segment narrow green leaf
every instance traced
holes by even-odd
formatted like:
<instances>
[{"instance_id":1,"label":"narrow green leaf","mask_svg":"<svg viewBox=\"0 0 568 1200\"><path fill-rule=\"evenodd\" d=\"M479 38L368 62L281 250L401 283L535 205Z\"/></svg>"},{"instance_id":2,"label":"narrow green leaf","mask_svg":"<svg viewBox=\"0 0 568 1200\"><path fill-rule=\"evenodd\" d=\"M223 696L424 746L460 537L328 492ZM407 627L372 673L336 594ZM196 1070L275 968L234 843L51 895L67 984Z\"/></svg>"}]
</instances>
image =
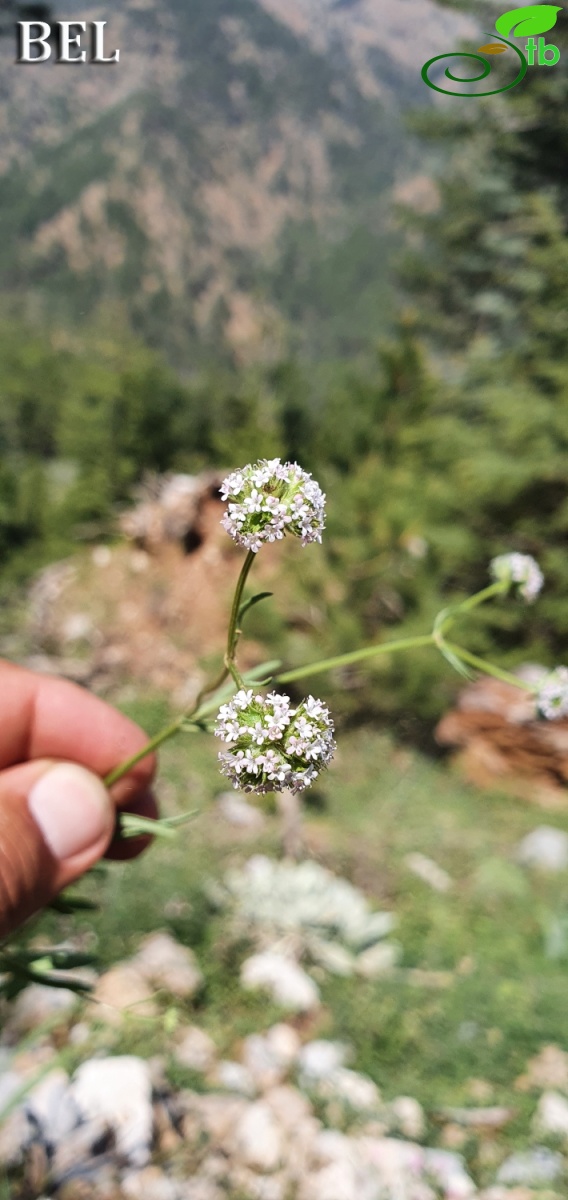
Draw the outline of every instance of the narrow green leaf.
<instances>
[{"instance_id":1,"label":"narrow green leaf","mask_svg":"<svg viewBox=\"0 0 568 1200\"><path fill-rule=\"evenodd\" d=\"M449 606L439 612L436 617L433 628L433 631L436 635L444 625L449 617L453 615L456 606Z\"/></svg>"},{"instance_id":2,"label":"narrow green leaf","mask_svg":"<svg viewBox=\"0 0 568 1200\"><path fill-rule=\"evenodd\" d=\"M443 656L453 669L465 679L472 682L474 675L454 653L448 647L444 642L438 643L438 647Z\"/></svg>"},{"instance_id":3,"label":"narrow green leaf","mask_svg":"<svg viewBox=\"0 0 568 1200\"><path fill-rule=\"evenodd\" d=\"M238 613L238 622L240 623L245 614L252 608L264 600L273 596L273 592L263 592L255 595L242 604Z\"/></svg>"},{"instance_id":4,"label":"narrow green leaf","mask_svg":"<svg viewBox=\"0 0 568 1200\"><path fill-rule=\"evenodd\" d=\"M121 838L130 838L148 834L155 837L175 838L175 828L182 825L194 819L199 814L199 810L193 810L187 813L159 820L153 820L130 814L121 814L120 823Z\"/></svg>"},{"instance_id":5,"label":"narrow green leaf","mask_svg":"<svg viewBox=\"0 0 568 1200\"><path fill-rule=\"evenodd\" d=\"M82 911L98 911L100 905L81 896L74 897L63 893L50 903L49 908L61 914L68 915Z\"/></svg>"}]
</instances>

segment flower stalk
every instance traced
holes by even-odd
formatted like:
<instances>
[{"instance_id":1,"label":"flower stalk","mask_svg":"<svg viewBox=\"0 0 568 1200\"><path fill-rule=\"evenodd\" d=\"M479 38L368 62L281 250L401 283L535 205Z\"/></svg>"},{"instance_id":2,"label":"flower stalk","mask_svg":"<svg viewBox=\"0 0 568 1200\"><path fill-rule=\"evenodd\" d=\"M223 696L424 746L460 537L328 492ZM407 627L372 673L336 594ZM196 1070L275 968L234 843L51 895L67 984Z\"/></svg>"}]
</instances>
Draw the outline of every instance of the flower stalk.
<instances>
[{"instance_id":1,"label":"flower stalk","mask_svg":"<svg viewBox=\"0 0 568 1200\"><path fill-rule=\"evenodd\" d=\"M537 563L530 556L516 553L502 555L491 562L492 583L467 599L440 611L430 633L383 642L280 672L280 664L266 664L267 678L258 683L259 670L242 675L235 660L241 632L240 619L248 607L266 597L264 593L243 604L245 588L256 556L264 543L280 540L287 534L299 537L304 545L320 541L325 522L325 497L312 477L295 464L282 464L279 459L262 461L231 473L222 486L221 493L228 505L222 524L236 544L248 550L233 595L223 667L219 675L202 688L192 708L151 739L143 749L112 771L104 781L109 788L140 761L182 731L209 730L204 718L217 709L215 732L227 745L219 755L220 769L238 787L256 791L279 790L286 785L302 791L329 761L333 751L333 724L324 704L310 696L293 709L289 697L274 692L265 698L253 686L292 684L310 676L364 663L378 657L425 648L436 648L454 668L467 676L467 667L536 695L539 688L446 639L457 619L515 589L528 603L536 598L544 580ZM563 676L549 685L552 699L547 703L546 692L540 713L553 716L568 709ZM132 836L137 818L125 815L121 818L125 835ZM166 831L171 835L171 820Z\"/></svg>"}]
</instances>

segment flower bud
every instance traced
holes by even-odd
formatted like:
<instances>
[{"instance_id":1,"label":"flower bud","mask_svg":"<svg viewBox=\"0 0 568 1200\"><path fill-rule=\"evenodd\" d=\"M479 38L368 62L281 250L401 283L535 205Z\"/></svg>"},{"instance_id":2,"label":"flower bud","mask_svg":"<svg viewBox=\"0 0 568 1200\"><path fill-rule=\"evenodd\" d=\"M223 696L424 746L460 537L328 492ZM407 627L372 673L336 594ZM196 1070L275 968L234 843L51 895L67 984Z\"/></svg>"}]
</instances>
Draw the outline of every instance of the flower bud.
<instances>
[{"instance_id":1,"label":"flower bud","mask_svg":"<svg viewBox=\"0 0 568 1200\"><path fill-rule=\"evenodd\" d=\"M564 666L559 666L545 679L538 690L536 700L537 710L540 716L549 720L561 719L568 716L568 669Z\"/></svg>"},{"instance_id":2,"label":"flower bud","mask_svg":"<svg viewBox=\"0 0 568 1200\"><path fill-rule=\"evenodd\" d=\"M518 553L509 553L493 559L490 565L491 574L496 581L507 581L510 585L517 584L519 594L528 602L534 601L540 592L544 582L544 577L535 559L531 556Z\"/></svg>"}]
</instances>

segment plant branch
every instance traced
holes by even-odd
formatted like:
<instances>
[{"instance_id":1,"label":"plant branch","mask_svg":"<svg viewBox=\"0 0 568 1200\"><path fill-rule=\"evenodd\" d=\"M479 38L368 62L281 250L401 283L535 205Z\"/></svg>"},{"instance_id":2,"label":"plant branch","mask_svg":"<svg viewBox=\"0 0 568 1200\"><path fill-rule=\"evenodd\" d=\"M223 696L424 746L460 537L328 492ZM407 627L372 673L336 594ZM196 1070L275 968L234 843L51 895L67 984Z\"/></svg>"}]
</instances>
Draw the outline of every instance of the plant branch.
<instances>
[{"instance_id":1,"label":"plant branch","mask_svg":"<svg viewBox=\"0 0 568 1200\"><path fill-rule=\"evenodd\" d=\"M501 681L526 691L534 693L535 689L533 685L507 671L493 665L462 648L451 643L444 643L451 653L465 663L473 667L484 674L491 676Z\"/></svg>"},{"instance_id":2,"label":"plant branch","mask_svg":"<svg viewBox=\"0 0 568 1200\"><path fill-rule=\"evenodd\" d=\"M276 676L275 682L282 683L293 682L306 676L319 673L339 667L351 665L381 655L408 649L430 646L434 644L434 634L428 634L384 643L318 662L313 663Z\"/></svg>"}]
</instances>

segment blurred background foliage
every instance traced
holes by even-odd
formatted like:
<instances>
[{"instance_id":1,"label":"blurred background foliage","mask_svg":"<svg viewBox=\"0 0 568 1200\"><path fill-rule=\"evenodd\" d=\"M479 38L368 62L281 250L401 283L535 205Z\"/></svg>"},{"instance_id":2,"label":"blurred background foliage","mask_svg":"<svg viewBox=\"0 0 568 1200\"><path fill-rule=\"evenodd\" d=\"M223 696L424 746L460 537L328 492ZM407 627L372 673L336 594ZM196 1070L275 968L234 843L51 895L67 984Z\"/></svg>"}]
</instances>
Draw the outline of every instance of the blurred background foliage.
<instances>
[{"instance_id":1,"label":"blurred background foliage","mask_svg":"<svg viewBox=\"0 0 568 1200\"><path fill-rule=\"evenodd\" d=\"M331 335L322 354L284 353L249 363L225 354L221 365L181 371L156 347L149 349L126 321L95 318L78 332L31 323L25 305L6 300L0 327L0 538L4 604L39 565L70 553L75 543L114 537L115 515L147 472L229 468L262 455L296 459L315 475L329 495L328 535L320 554L287 566L291 616L258 613L255 630L293 664L349 650L376 639L427 631L439 607L485 585L490 556L511 549L537 557L548 579L545 595L531 614L503 603L468 623L468 646L512 666L523 661L558 662L568 630L568 337L568 239L567 235L568 79L564 70L535 70L503 100L456 103L414 114L411 137L440 168L436 182L437 201L425 212L399 204L389 294L394 317L355 354L330 355ZM414 738L449 704L457 685L444 664L427 654L348 672L327 683L335 706L350 721L382 718ZM342 253L351 270L364 259L367 244L350 238ZM567 18L561 15L554 39L568 57ZM292 259L283 254L276 278L289 279ZM295 292L299 320L313 301L312 293L302 306Z\"/></svg>"}]
</instances>

